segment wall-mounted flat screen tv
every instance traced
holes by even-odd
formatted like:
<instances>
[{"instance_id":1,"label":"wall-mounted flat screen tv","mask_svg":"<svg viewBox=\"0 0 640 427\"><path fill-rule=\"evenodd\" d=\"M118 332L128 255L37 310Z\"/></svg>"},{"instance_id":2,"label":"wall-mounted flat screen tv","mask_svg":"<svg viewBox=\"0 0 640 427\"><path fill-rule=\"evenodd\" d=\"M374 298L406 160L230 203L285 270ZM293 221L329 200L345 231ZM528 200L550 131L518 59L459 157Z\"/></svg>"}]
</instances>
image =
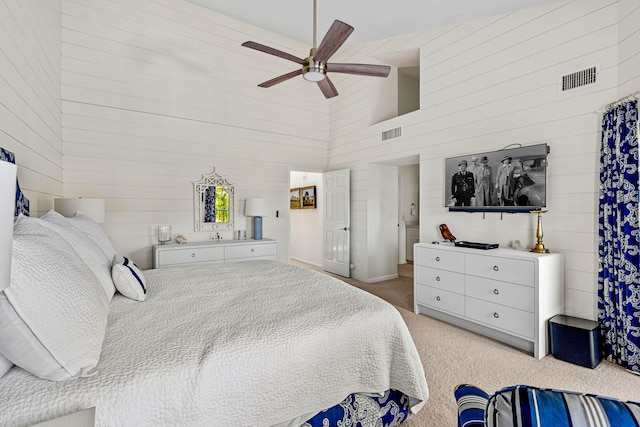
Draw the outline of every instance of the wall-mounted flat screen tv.
<instances>
[{"instance_id":1,"label":"wall-mounted flat screen tv","mask_svg":"<svg viewBox=\"0 0 640 427\"><path fill-rule=\"evenodd\" d=\"M549 151L547 143L529 146L484 152L445 159L445 205L450 211L481 212L525 212L546 207L546 194L547 158Z\"/></svg>"}]
</instances>

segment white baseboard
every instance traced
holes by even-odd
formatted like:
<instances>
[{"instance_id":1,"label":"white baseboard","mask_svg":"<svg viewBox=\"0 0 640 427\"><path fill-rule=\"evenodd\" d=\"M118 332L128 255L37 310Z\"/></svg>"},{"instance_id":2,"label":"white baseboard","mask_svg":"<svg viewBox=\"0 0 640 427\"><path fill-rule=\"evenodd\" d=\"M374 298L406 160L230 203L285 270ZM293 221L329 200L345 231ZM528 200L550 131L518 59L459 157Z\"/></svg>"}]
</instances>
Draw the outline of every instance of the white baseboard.
<instances>
[{"instance_id":1,"label":"white baseboard","mask_svg":"<svg viewBox=\"0 0 640 427\"><path fill-rule=\"evenodd\" d=\"M383 281L396 279L399 277L398 274L391 274L391 275L375 277L367 280L367 283L374 283Z\"/></svg>"},{"instance_id":2,"label":"white baseboard","mask_svg":"<svg viewBox=\"0 0 640 427\"><path fill-rule=\"evenodd\" d=\"M302 259L295 257L290 256L289 258L292 260L298 261L303 263L311 265L322 269L322 265L303 259Z\"/></svg>"}]
</instances>

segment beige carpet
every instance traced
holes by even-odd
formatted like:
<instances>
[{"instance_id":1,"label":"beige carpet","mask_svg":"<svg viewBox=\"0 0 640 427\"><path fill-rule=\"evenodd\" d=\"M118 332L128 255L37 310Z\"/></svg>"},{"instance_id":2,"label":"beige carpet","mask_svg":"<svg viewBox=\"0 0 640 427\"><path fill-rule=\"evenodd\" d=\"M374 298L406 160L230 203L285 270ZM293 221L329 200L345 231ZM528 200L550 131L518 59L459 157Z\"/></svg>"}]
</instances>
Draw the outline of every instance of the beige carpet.
<instances>
[{"instance_id":1,"label":"beige carpet","mask_svg":"<svg viewBox=\"0 0 640 427\"><path fill-rule=\"evenodd\" d=\"M600 394L627 400L640 401L640 377L608 362L602 362L595 370L558 360L549 355L539 360L525 353L495 341L425 316L413 314L413 265L407 264L399 266L399 279L369 284L350 279L340 278L351 284L378 296L396 306L407 324L422 360L430 392L430 399L421 411L404 424L408 427L435 427L456 426L457 420L455 400L453 396L454 386L465 383L477 385L489 393L510 385L525 384ZM318 270L315 267L292 261L292 263Z\"/></svg>"}]
</instances>

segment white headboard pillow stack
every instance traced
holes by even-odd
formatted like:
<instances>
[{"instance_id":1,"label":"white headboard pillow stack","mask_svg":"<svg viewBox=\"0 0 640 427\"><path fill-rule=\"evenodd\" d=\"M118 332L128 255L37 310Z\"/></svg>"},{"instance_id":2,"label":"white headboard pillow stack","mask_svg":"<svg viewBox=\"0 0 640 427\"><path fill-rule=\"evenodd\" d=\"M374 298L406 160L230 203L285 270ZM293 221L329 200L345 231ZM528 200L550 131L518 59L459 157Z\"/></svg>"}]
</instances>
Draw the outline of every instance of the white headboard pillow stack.
<instances>
[{"instance_id":1,"label":"white headboard pillow stack","mask_svg":"<svg viewBox=\"0 0 640 427\"><path fill-rule=\"evenodd\" d=\"M70 220L59 213L52 210L40 218L43 220L44 225L52 229L56 232L75 250L77 254L93 272L104 289L109 301L113 296L115 292L115 287L111 275L111 262L113 257L109 259L106 253L85 233L73 225ZM108 246L112 247L110 241ZM100 227L97 223L96 226Z\"/></svg>"},{"instance_id":2,"label":"white headboard pillow stack","mask_svg":"<svg viewBox=\"0 0 640 427\"><path fill-rule=\"evenodd\" d=\"M110 264L117 253L101 226L90 217L82 212L77 212L74 216L67 218L70 223L88 236L105 254Z\"/></svg>"},{"instance_id":3,"label":"white headboard pillow stack","mask_svg":"<svg viewBox=\"0 0 640 427\"><path fill-rule=\"evenodd\" d=\"M50 211L41 218L32 218L20 214L14 222L14 213L23 212L28 206L28 201L15 186L6 185L0 189L0 378L15 364L43 379L61 380L94 374L99 359L107 323L110 303L116 289L112 275L112 262L117 259L127 260L114 266L123 295L143 302L146 292L143 273L129 260L116 256L116 251L101 226L80 211L73 218L66 218L54 211ZM16 183L16 169L13 154L0 147L0 161L0 173L1 183Z\"/></svg>"},{"instance_id":4,"label":"white headboard pillow stack","mask_svg":"<svg viewBox=\"0 0 640 427\"><path fill-rule=\"evenodd\" d=\"M108 317L110 299L95 274L74 249L61 235L45 224L44 220L20 215L15 221L12 257L11 285L0 295L0 352L17 365L41 378L52 380L59 380L91 375L95 370L100 354Z\"/></svg>"}]
</instances>

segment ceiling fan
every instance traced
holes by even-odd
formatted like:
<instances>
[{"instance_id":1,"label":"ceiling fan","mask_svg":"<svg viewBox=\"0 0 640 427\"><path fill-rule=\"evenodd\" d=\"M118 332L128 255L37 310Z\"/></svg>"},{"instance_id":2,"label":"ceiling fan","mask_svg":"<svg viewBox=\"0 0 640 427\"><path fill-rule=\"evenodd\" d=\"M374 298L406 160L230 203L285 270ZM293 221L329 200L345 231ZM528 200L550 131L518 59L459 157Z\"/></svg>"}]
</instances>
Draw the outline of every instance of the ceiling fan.
<instances>
[{"instance_id":1,"label":"ceiling fan","mask_svg":"<svg viewBox=\"0 0 640 427\"><path fill-rule=\"evenodd\" d=\"M381 77L387 77L390 71L390 66L366 64L338 63L328 63L329 58L339 49L353 31L353 27L336 19L317 48L316 47L316 0L314 0L313 33L313 46L308 57L303 59L274 48L272 48L249 40L241 45L250 48L295 62L301 65L299 69L264 82L257 86L267 88L302 74L305 80L317 83L321 91L326 98L331 98L337 96L338 92L328 76L329 72Z\"/></svg>"}]
</instances>

